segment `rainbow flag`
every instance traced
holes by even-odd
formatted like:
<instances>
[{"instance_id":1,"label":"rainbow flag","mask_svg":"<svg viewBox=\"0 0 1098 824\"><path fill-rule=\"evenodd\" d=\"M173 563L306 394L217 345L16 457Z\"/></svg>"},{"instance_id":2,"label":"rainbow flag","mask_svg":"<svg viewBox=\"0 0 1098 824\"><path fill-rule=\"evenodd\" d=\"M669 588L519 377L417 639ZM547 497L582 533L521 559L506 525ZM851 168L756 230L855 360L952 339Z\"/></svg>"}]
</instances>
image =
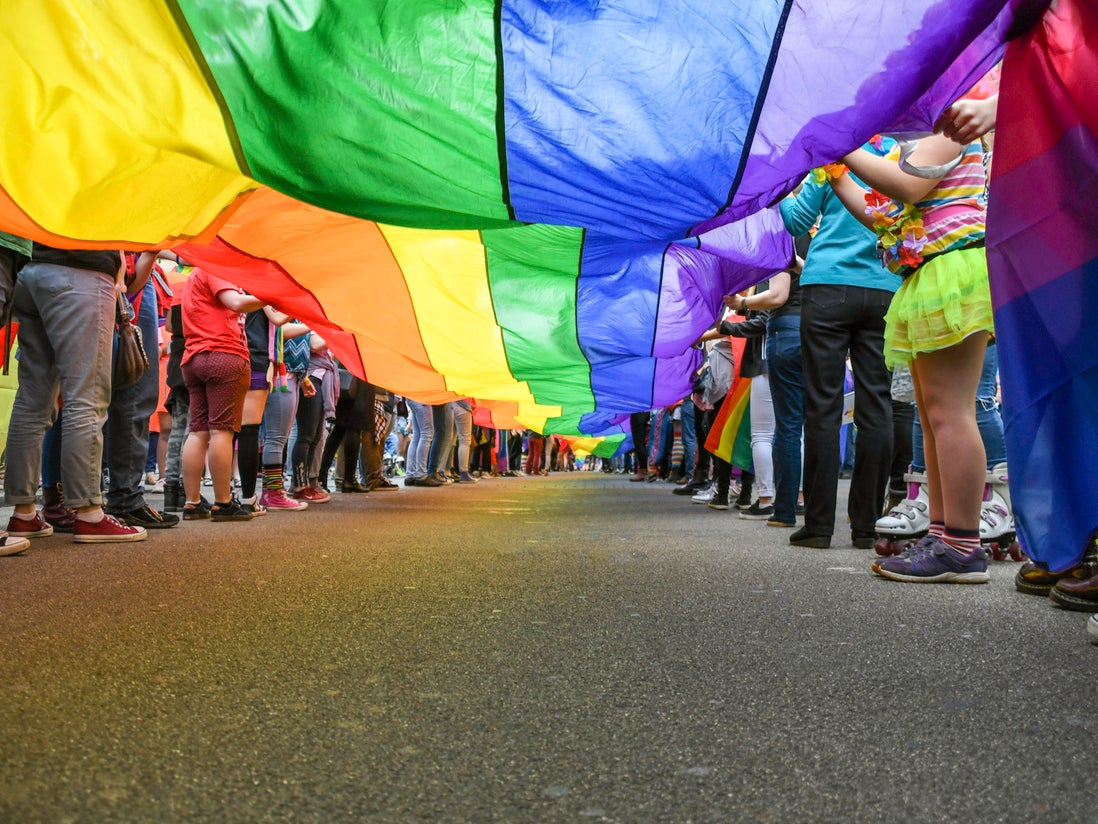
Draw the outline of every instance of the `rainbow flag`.
<instances>
[{"instance_id":1,"label":"rainbow flag","mask_svg":"<svg viewBox=\"0 0 1098 824\"><path fill-rule=\"evenodd\" d=\"M618 4L567 0L401 0L259 0L247 3L200 3L193 0L6 0L0 7L0 52L0 228L53 245L129 249L171 247L327 333L341 359L379 385L424 401L474 397L502 423L578 435L622 435L625 414L673 403L687 394L700 355L688 345L716 318L722 295L757 281L786 264L792 247L770 205L813 166L833 160L877 132L921 130L997 61L1020 12L1043 4L1028 0L918 0L882 5L853 0L639 0Z\"/></svg>"},{"instance_id":2,"label":"rainbow flag","mask_svg":"<svg viewBox=\"0 0 1098 824\"><path fill-rule=\"evenodd\" d=\"M1098 524L1097 487L1090 457L1098 453L1098 429L1093 422L1098 403L1098 351L1091 336L1098 313L1098 104L1094 91L1098 88L1098 8L1088 0L1059 0L1029 32L1012 43L1004 60L990 191L987 240L1002 384L1010 483L1016 524L1029 556L1056 572L1077 564Z\"/></svg>"},{"instance_id":3,"label":"rainbow flag","mask_svg":"<svg viewBox=\"0 0 1098 824\"><path fill-rule=\"evenodd\" d=\"M705 442L705 447L708 451L726 461L748 469L751 464L750 441L750 417L749 413L751 378L737 377L731 390L726 397L710 429ZM744 441L747 445L746 460L742 448Z\"/></svg>"}]
</instances>

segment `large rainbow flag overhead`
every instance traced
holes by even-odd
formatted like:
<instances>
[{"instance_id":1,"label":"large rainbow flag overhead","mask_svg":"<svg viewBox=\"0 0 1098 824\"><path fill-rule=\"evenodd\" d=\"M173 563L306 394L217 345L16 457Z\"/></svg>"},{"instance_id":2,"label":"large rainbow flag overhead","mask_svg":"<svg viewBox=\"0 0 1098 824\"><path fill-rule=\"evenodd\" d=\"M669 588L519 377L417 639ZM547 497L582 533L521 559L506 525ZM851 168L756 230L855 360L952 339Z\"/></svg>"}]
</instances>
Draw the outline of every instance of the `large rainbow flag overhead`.
<instances>
[{"instance_id":1,"label":"large rainbow flag overhead","mask_svg":"<svg viewBox=\"0 0 1098 824\"><path fill-rule=\"evenodd\" d=\"M491 0L271 0L242 3L200 3L187 0L10 0L1 5L0 228L55 244L175 248L329 333L341 358L382 386L429 402L471 395L529 426L574 435L619 432L622 414L678 400L688 392L699 354L688 346L716 317L721 296L785 265L792 249L769 205L812 166L835 157L885 128L922 129L996 60L1020 0L962 0L867 4L853 0L632 0L625 2Z\"/></svg>"},{"instance_id":2,"label":"large rainbow flag overhead","mask_svg":"<svg viewBox=\"0 0 1098 824\"><path fill-rule=\"evenodd\" d=\"M1004 121L996 164L988 238L1012 450L1012 482L1031 552L1045 558L1032 523L1064 522L1064 509L1089 513L1095 486L1042 458L1045 449L1087 455L1095 444L1075 425L1093 407L1093 357L1061 321L1094 314L1084 282L1094 267L1094 189L1093 12L1083 0L1059 0L1037 28L1050 0L622 0L256 0L216 3L187 0L5 0L0 9L0 228L58 246L172 248L317 326L349 365L384 387L430 402L473 395L506 421L574 436L620 434L623 415L685 397L700 355L688 345L716 318L722 297L785 264L792 248L770 206L812 167L833 160L877 133L926 132L943 109L975 83L1019 36L1017 66L1004 71ZM1035 489L1083 490L1047 505L1016 485L1032 470ZM1035 198L1028 166L1053 182L1048 205ZM1073 547L1090 516L1069 519ZM1078 38L1070 59L1048 57ZM1034 310L1045 319L1037 334L1026 324ZM1052 370L1035 352L1056 352ZM1038 115L1049 128L1027 131Z\"/></svg>"}]
</instances>

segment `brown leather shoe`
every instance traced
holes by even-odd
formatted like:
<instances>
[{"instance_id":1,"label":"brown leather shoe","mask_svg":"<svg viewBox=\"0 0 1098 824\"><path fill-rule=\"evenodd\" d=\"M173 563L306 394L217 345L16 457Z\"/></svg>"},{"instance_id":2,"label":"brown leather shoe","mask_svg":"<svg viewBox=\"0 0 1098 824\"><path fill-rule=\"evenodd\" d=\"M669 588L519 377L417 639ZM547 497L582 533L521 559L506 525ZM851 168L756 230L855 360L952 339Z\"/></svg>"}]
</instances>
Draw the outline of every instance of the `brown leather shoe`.
<instances>
[{"instance_id":1,"label":"brown leather shoe","mask_svg":"<svg viewBox=\"0 0 1098 824\"><path fill-rule=\"evenodd\" d=\"M1027 561L1021 565L1015 577L1015 586L1019 592L1038 596L1047 597L1055 585L1062 579L1070 577L1087 577L1085 565L1081 564L1063 571L1054 573L1043 569L1032 561Z\"/></svg>"},{"instance_id":2,"label":"brown leather shoe","mask_svg":"<svg viewBox=\"0 0 1098 824\"><path fill-rule=\"evenodd\" d=\"M1098 564L1085 564L1089 571L1090 575L1084 578L1068 577L1061 578L1050 592L1049 596L1057 605L1070 610L1098 613Z\"/></svg>"}]
</instances>

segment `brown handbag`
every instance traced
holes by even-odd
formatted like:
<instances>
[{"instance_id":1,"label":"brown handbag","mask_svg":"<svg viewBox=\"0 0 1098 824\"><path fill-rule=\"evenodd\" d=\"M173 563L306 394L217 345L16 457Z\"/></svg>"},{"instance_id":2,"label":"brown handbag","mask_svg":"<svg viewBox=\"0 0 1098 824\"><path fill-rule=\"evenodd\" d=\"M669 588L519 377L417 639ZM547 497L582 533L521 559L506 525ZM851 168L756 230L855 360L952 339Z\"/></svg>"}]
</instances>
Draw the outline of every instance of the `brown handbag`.
<instances>
[{"instance_id":1,"label":"brown handbag","mask_svg":"<svg viewBox=\"0 0 1098 824\"><path fill-rule=\"evenodd\" d=\"M149 362L144 347L140 330L133 322L135 315L132 305L124 293L119 292L117 301L116 324L117 349L113 372L112 389L120 389L134 384L142 377L149 367Z\"/></svg>"}]
</instances>

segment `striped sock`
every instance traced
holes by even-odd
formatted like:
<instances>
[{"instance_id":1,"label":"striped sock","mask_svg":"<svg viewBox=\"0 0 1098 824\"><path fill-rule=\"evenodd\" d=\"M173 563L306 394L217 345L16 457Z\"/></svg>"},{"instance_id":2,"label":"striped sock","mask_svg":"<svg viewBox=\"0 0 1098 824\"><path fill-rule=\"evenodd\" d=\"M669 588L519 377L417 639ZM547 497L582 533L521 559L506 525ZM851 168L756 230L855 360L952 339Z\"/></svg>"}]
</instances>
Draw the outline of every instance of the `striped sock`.
<instances>
[{"instance_id":1,"label":"striped sock","mask_svg":"<svg viewBox=\"0 0 1098 824\"><path fill-rule=\"evenodd\" d=\"M263 476L263 490L278 490L283 489L283 475L281 465L275 465L271 466L265 465L262 470Z\"/></svg>"},{"instance_id":2,"label":"striped sock","mask_svg":"<svg viewBox=\"0 0 1098 824\"><path fill-rule=\"evenodd\" d=\"M941 537L942 541L959 552L967 555L971 555L980 549L980 543L979 530L963 530L950 527L946 527L945 532Z\"/></svg>"}]
</instances>

